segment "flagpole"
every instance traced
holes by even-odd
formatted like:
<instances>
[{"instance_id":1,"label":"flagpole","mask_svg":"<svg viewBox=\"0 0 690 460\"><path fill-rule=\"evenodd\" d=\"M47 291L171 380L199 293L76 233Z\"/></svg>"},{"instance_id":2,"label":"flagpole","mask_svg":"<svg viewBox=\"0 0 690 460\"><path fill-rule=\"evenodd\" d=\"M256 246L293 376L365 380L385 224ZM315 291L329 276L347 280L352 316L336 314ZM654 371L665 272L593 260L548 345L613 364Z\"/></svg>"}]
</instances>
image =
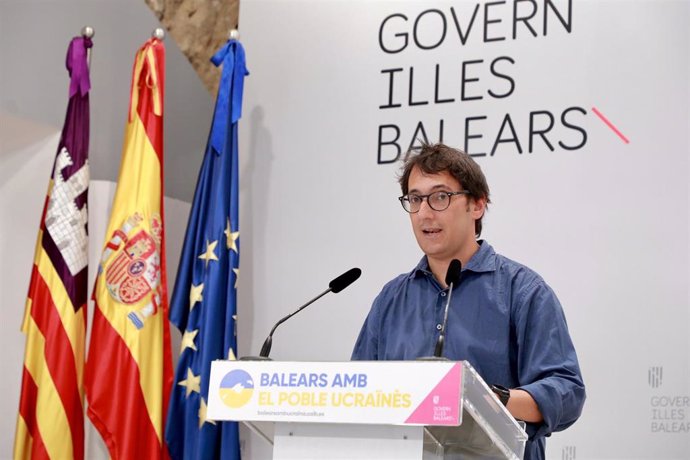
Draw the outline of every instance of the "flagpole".
<instances>
[{"instance_id":1,"label":"flagpole","mask_svg":"<svg viewBox=\"0 0 690 460\"><path fill-rule=\"evenodd\" d=\"M239 39L240 35L238 30L234 28L230 30L229 35L228 34L229 39L233 39L239 41Z\"/></svg>"},{"instance_id":2,"label":"flagpole","mask_svg":"<svg viewBox=\"0 0 690 460\"><path fill-rule=\"evenodd\" d=\"M94 36L95 32L93 28L89 26L84 26L81 31L81 34L83 37L91 39ZM87 47L87 65L90 71L91 63L91 49Z\"/></svg>"}]
</instances>

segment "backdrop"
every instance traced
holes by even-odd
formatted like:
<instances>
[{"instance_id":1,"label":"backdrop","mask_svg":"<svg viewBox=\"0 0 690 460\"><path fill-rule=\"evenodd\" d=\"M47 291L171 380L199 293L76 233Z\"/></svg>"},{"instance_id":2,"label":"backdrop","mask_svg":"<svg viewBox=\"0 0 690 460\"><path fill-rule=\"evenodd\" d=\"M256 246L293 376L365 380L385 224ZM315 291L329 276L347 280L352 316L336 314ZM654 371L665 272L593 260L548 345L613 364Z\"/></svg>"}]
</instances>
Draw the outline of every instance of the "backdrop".
<instances>
[{"instance_id":1,"label":"backdrop","mask_svg":"<svg viewBox=\"0 0 690 460\"><path fill-rule=\"evenodd\" d=\"M274 337L272 357L284 360L346 360L374 297L387 280L414 267L421 255L412 234L408 218L397 201L399 160L418 139L439 140L470 151L485 171L493 194L482 235L500 252L537 270L555 290L563 304L588 389L588 399L580 422L547 442L549 459L686 458L690 450L689 239L688 203L690 4L685 1L499 1L495 2L289 1L260 0L242 3L240 21L251 76L247 79L242 134L242 247L239 324L242 354L256 354L273 323L325 288L331 279L352 266L362 267L362 279L340 294L328 296L279 328Z\"/></svg>"}]
</instances>

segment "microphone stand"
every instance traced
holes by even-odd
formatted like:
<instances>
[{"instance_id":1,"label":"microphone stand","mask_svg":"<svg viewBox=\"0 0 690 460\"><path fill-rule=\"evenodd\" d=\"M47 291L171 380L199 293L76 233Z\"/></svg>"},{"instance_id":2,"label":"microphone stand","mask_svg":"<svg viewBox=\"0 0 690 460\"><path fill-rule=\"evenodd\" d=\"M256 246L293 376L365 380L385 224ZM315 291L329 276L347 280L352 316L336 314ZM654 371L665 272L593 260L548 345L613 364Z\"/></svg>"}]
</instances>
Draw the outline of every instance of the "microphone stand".
<instances>
[{"instance_id":1,"label":"microphone stand","mask_svg":"<svg viewBox=\"0 0 690 460\"><path fill-rule=\"evenodd\" d=\"M434 356L428 356L416 358L416 360L421 361L451 361L442 355L445 342L445 334L446 330L449 307L451 299L454 282L450 282L448 289L448 298L446 303L443 322L441 331L436 343L434 352Z\"/></svg>"},{"instance_id":2,"label":"microphone stand","mask_svg":"<svg viewBox=\"0 0 690 460\"><path fill-rule=\"evenodd\" d=\"M338 293L345 289L360 277L361 273L361 269L357 268L352 268L334 279L329 283L329 287L324 291L303 305L297 310L281 319L272 328L261 349L259 356L251 356L241 357L240 360L249 361L263 361L270 360L269 356L272 344L272 337L277 327L284 322L304 309L329 292Z\"/></svg>"},{"instance_id":3,"label":"microphone stand","mask_svg":"<svg viewBox=\"0 0 690 460\"><path fill-rule=\"evenodd\" d=\"M461 276L461 262L457 259L452 259L447 270L445 281L448 286L448 297L445 306L444 316L441 330L435 346L434 355L429 357L423 357L417 358L417 360L426 361L449 361L449 359L442 356L445 343L445 338L448 319L449 308L451 300L453 288L456 280Z\"/></svg>"},{"instance_id":4,"label":"microphone stand","mask_svg":"<svg viewBox=\"0 0 690 460\"><path fill-rule=\"evenodd\" d=\"M332 291L330 287L306 303L298 309L281 319L274 325L262 346L259 356L247 356L239 358L242 361L270 361L271 359L269 356L272 345L272 337L278 326L292 317L328 293Z\"/></svg>"}]
</instances>

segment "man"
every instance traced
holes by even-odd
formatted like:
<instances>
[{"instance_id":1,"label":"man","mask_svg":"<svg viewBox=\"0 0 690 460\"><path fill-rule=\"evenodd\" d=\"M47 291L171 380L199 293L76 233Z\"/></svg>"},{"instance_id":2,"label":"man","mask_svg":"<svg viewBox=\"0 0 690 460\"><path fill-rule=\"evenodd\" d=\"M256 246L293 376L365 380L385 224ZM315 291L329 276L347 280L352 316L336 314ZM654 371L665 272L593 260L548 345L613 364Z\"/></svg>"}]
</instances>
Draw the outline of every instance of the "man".
<instances>
[{"instance_id":1,"label":"man","mask_svg":"<svg viewBox=\"0 0 690 460\"><path fill-rule=\"evenodd\" d=\"M481 233L483 216L490 201L487 182L477 163L466 153L439 144L422 146L420 154L408 156L400 180L403 196L398 199L409 214L415 238L425 255L413 270L390 281L375 300L358 338L352 356L356 360L408 360L432 355L442 326L447 288L445 280L450 261L457 259L463 264L460 278L454 281L452 300L449 310L443 356L452 360L467 360L496 392L514 417L527 423L528 440L524 458L532 460L545 458L545 436L568 427L579 418L585 399L585 390L573 344L569 335L563 311L553 291L534 271L496 253L486 241L477 240Z\"/></svg>"}]
</instances>

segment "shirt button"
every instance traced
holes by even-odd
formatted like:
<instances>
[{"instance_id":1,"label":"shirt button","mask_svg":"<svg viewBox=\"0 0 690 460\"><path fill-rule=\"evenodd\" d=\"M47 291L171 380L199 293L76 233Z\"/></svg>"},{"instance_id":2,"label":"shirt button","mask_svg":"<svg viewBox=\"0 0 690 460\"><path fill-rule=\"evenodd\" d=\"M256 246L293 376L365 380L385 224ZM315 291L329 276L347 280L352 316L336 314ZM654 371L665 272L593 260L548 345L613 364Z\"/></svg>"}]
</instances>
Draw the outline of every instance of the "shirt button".
<instances>
[{"instance_id":1,"label":"shirt button","mask_svg":"<svg viewBox=\"0 0 690 460\"><path fill-rule=\"evenodd\" d=\"M444 291L439 294L443 297L447 296L446 295L446 292Z\"/></svg>"},{"instance_id":2,"label":"shirt button","mask_svg":"<svg viewBox=\"0 0 690 460\"><path fill-rule=\"evenodd\" d=\"M438 331L442 330L442 324L437 324L436 326L437 330L440 330Z\"/></svg>"}]
</instances>

